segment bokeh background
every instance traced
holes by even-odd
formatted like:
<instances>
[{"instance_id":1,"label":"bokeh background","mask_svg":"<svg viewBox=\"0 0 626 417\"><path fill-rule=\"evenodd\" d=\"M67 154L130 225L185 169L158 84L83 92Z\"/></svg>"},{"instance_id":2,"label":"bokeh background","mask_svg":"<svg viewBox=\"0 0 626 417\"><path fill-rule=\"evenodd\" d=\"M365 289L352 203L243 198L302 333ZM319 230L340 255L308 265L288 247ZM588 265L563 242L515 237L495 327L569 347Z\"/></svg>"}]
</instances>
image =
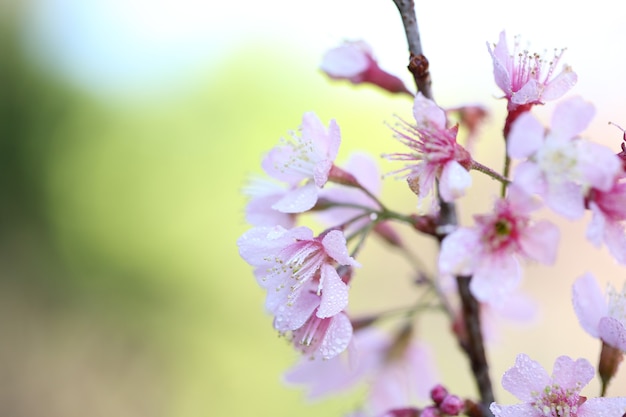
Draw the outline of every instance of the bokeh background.
<instances>
[{"instance_id":1,"label":"bokeh background","mask_svg":"<svg viewBox=\"0 0 626 417\"><path fill-rule=\"evenodd\" d=\"M362 392L320 403L307 403L302 390L284 387L281 375L298 357L271 328L271 318L263 313L264 294L256 285L250 268L239 258L235 241L245 231L243 186L249 174L260 172L260 156L299 124L303 112L313 110L326 122L335 117L343 130L339 162L359 148L376 155L398 149L385 123L393 122L393 115L410 118L410 100L325 79L317 68L323 52L345 39L364 39L371 44L382 67L411 82L405 71L407 44L392 0L295 2L283 0L226 2L199 0L6 0L0 2L0 416L17 417L129 416L146 417L341 415L360 403ZM503 148L499 137L505 108L493 81L486 41L495 42L502 29L531 43L533 52L568 47L563 59L580 75L573 92L595 103L598 114L586 134L618 151L622 134L607 121L626 125L626 85L625 12L607 0L579 7L568 1L476 1L416 2L426 56L430 59L435 97L444 108L479 102L492 112L474 156L484 163L500 167ZM585 221L565 224L558 263L553 269L529 264L523 290L537 302L538 313L532 324L502 326L489 349L495 385L519 352L526 352L549 368L561 353L596 361L600 344L580 330L570 304L570 284L586 270L621 287L626 278L625 269L583 240ZM413 300L410 271L404 260L374 241L367 246L352 292L351 311L358 313ZM443 381L461 395L475 395L463 356L458 353L442 319L430 315L420 321L420 336L434 347ZM469 224L472 212L489 209L498 185L475 175L476 190L461 203L463 223ZM416 210L416 202L403 183L387 179L382 198L406 214ZM430 267L434 266L435 245L401 229ZM625 369L610 388L610 395L626 395ZM535 111L547 123L552 103ZM586 393L596 395L599 386L595 380ZM394 166L381 161L381 171L390 171ZM498 389L502 401L514 400Z\"/></svg>"}]
</instances>

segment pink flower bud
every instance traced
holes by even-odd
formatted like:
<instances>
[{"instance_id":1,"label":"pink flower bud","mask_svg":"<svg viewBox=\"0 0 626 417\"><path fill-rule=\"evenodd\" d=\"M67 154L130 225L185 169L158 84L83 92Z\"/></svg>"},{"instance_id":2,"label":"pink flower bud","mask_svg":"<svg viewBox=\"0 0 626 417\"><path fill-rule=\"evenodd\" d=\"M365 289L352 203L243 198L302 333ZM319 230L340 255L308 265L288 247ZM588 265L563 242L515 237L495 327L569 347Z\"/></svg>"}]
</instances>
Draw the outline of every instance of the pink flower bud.
<instances>
[{"instance_id":1,"label":"pink flower bud","mask_svg":"<svg viewBox=\"0 0 626 417\"><path fill-rule=\"evenodd\" d=\"M432 388L430 393L431 399L436 403L434 404L440 405L443 401L449 394L447 389L443 386L440 384L438 384Z\"/></svg>"},{"instance_id":2,"label":"pink flower bud","mask_svg":"<svg viewBox=\"0 0 626 417\"><path fill-rule=\"evenodd\" d=\"M377 86L391 93L403 93L412 95L401 80L397 77L381 69L372 54L371 49L364 41L352 41L350 42L345 42L341 45L326 52L321 65L321 70L327 74L330 78L350 81L354 84L369 83Z\"/></svg>"},{"instance_id":3,"label":"pink flower bud","mask_svg":"<svg viewBox=\"0 0 626 417\"><path fill-rule=\"evenodd\" d=\"M446 414L453 416L459 415L464 408L464 402L458 396L454 395L447 395L442 402L439 407L440 411Z\"/></svg>"}]
</instances>

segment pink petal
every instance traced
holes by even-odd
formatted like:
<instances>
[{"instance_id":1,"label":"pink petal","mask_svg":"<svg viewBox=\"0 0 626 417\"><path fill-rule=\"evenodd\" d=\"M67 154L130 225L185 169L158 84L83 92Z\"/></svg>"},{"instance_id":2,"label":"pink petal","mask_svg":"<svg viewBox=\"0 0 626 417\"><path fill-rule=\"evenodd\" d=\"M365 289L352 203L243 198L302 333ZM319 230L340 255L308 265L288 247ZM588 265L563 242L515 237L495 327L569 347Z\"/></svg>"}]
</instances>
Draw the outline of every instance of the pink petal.
<instances>
[{"instance_id":1,"label":"pink petal","mask_svg":"<svg viewBox=\"0 0 626 417\"><path fill-rule=\"evenodd\" d=\"M564 70L546 85L541 96L542 100L548 101L555 100L561 97L575 85L577 81L577 74L568 67L565 67Z\"/></svg>"},{"instance_id":2,"label":"pink petal","mask_svg":"<svg viewBox=\"0 0 626 417\"><path fill-rule=\"evenodd\" d=\"M480 247L480 235L475 229L461 228L443 238L438 264L441 275L467 276L472 274L476 265L477 259L477 251Z\"/></svg>"},{"instance_id":3,"label":"pink petal","mask_svg":"<svg viewBox=\"0 0 626 417\"><path fill-rule=\"evenodd\" d=\"M351 257L350 257L347 249L345 237L341 231L337 230L332 230L323 237L322 244L324 246L326 253L341 265L349 265L357 267L361 265Z\"/></svg>"},{"instance_id":4,"label":"pink petal","mask_svg":"<svg viewBox=\"0 0 626 417\"><path fill-rule=\"evenodd\" d=\"M479 300L485 302L490 302L501 298L511 293L520 284L522 273L521 267L516 257L510 254L495 254L493 255L483 255L479 266L474 272L470 286L473 295Z\"/></svg>"},{"instance_id":5,"label":"pink petal","mask_svg":"<svg viewBox=\"0 0 626 417\"><path fill-rule=\"evenodd\" d=\"M560 233L558 227L548 221L540 221L526 228L523 233L519 241L522 251L530 258L545 264L549 265L555 262L557 254Z\"/></svg>"},{"instance_id":6,"label":"pink petal","mask_svg":"<svg viewBox=\"0 0 626 417\"><path fill-rule=\"evenodd\" d=\"M507 152L510 157L519 159L528 157L536 152L541 148L544 140L545 130L542 124L530 113L526 112L520 116L513 124L507 140Z\"/></svg>"},{"instance_id":7,"label":"pink petal","mask_svg":"<svg viewBox=\"0 0 626 417\"><path fill-rule=\"evenodd\" d=\"M521 187L514 183L508 185L506 198L510 203L512 210L517 213L523 215L527 215L541 207L542 205L539 199L534 196L527 193Z\"/></svg>"},{"instance_id":8,"label":"pink petal","mask_svg":"<svg viewBox=\"0 0 626 417\"><path fill-rule=\"evenodd\" d=\"M288 213L283 213L271 208L271 206L283 196L284 192L283 193L256 197L249 201L245 209L247 222L255 226L270 226L279 225L286 228L290 228L294 226L295 221L294 216Z\"/></svg>"},{"instance_id":9,"label":"pink petal","mask_svg":"<svg viewBox=\"0 0 626 417\"><path fill-rule=\"evenodd\" d=\"M415 340L407 349L405 353L407 375L410 392L419 398L424 399L429 398L431 388L439 381L438 374L435 365L434 357L429 346L424 343Z\"/></svg>"},{"instance_id":10,"label":"pink petal","mask_svg":"<svg viewBox=\"0 0 626 417\"><path fill-rule=\"evenodd\" d=\"M612 317L604 317L600 319L598 327L599 336L603 341L609 345L625 352L626 352L626 329L623 323Z\"/></svg>"},{"instance_id":11,"label":"pink petal","mask_svg":"<svg viewBox=\"0 0 626 417\"><path fill-rule=\"evenodd\" d=\"M573 389L578 391L592 380L595 374L595 368L585 359L577 359L576 361L566 356L561 356L556 359L553 370L552 377L553 382L565 389Z\"/></svg>"},{"instance_id":12,"label":"pink petal","mask_svg":"<svg viewBox=\"0 0 626 417\"><path fill-rule=\"evenodd\" d=\"M583 404L579 408L578 413L578 417L622 417L626 412L626 397L609 398L603 397L598 398L590 398Z\"/></svg>"},{"instance_id":13,"label":"pink petal","mask_svg":"<svg viewBox=\"0 0 626 417\"><path fill-rule=\"evenodd\" d=\"M605 228L604 239L607 247L614 258L622 265L626 265L626 235L623 223L616 221L608 221Z\"/></svg>"},{"instance_id":14,"label":"pink petal","mask_svg":"<svg viewBox=\"0 0 626 417\"><path fill-rule=\"evenodd\" d=\"M506 64L510 57L507 44L505 31L502 31L499 36L499 40L492 52L491 47L488 42L487 45L493 61L493 70L495 82L502 91L509 97L512 93L511 87L512 83L511 78L508 70Z\"/></svg>"},{"instance_id":15,"label":"pink petal","mask_svg":"<svg viewBox=\"0 0 626 417\"><path fill-rule=\"evenodd\" d=\"M465 194L465 190L471 186L472 180L470 173L456 161L450 161L445 165L440 178L440 190L442 199L447 202L451 202Z\"/></svg>"},{"instance_id":16,"label":"pink petal","mask_svg":"<svg viewBox=\"0 0 626 417\"><path fill-rule=\"evenodd\" d=\"M551 132L554 137L560 140L569 140L580 134L584 130L585 130L595 115L595 108L591 103L584 100L580 97L573 97L558 104L554 110L551 121Z\"/></svg>"},{"instance_id":17,"label":"pink petal","mask_svg":"<svg viewBox=\"0 0 626 417\"><path fill-rule=\"evenodd\" d=\"M586 233L587 238L594 246L599 247L601 246L603 241L607 220L604 214L598 206L594 201L590 201L589 207L592 212L592 218L588 226Z\"/></svg>"},{"instance_id":18,"label":"pink petal","mask_svg":"<svg viewBox=\"0 0 626 417\"><path fill-rule=\"evenodd\" d=\"M274 209L284 213L302 213L312 208L318 200L318 189L314 182L310 181L303 185L290 191L271 207Z\"/></svg>"},{"instance_id":19,"label":"pink petal","mask_svg":"<svg viewBox=\"0 0 626 417\"><path fill-rule=\"evenodd\" d=\"M276 256L285 247L291 244L296 240L313 240L313 231L306 227L299 227L288 230L280 226L275 227L256 227L246 232L238 239L237 244L239 248L240 256L250 264L254 266L261 266L268 265L268 255Z\"/></svg>"},{"instance_id":20,"label":"pink petal","mask_svg":"<svg viewBox=\"0 0 626 417\"><path fill-rule=\"evenodd\" d=\"M291 146L276 146L270 150L262 160L262 168L269 176L275 179L286 182L293 186L299 183L304 179L308 177L306 174L296 172L292 169L285 170L281 167L287 166L291 160L296 158L296 154Z\"/></svg>"},{"instance_id":21,"label":"pink petal","mask_svg":"<svg viewBox=\"0 0 626 417\"><path fill-rule=\"evenodd\" d=\"M549 189L547 195L544 196L546 204L553 210L558 213L571 220L577 219L583 216L585 211L584 202L584 197L582 193L582 187L576 183L565 181L567 182L553 183L549 183Z\"/></svg>"},{"instance_id":22,"label":"pink petal","mask_svg":"<svg viewBox=\"0 0 626 417\"><path fill-rule=\"evenodd\" d=\"M536 393L541 392L546 386L550 385L551 379L543 367L537 362L531 359L526 354L519 354L513 367L506 371L502 379L502 386L508 391L519 399L524 402L532 402Z\"/></svg>"},{"instance_id":23,"label":"pink petal","mask_svg":"<svg viewBox=\"0 0 626 417\"><path fill-rule=\"evenodd\" d=\"M320 68L330 76L336 78L351 78L358 75L366 70L369 65L369 60L364 50L351 43L347 43L336 48L331 49L324 54Z\"/></svg>"},{"instance_id":24,"label":"pink petal","mask_svg":"<svg viewBox=\"0 0 626 417\"><path fill-rule=\"evenodd\" d=\"M587 141L581 141L578 155L579 163L579 167L585 180L595 188L604 191L609 191L615 185L615 178L622 170L622 165L621 161L612 150L599 144Z\"/></svg>"},{"instance_id":25,"label":"pink petal","mask_svg":"<svg viewBox=\"0 0 626 417\"><path fill-rule=\"evenodd\" d=\"M494 413L494 417L537 417L537 410L531 405L526 403L507 406L508 405L497 405L496 403L492 403L490 410Z\"/></svg>"},{"instance_id":26,"label":"pink petal","mask_svg":"<svg viewBox=\"0 0 626 417\"><path fill-rule=\"evenodd\" d=\"M377 162L370 154L363 152L353 152L345 165L346 170L355 176L361 185L373 194L377 195L381 192L382 184L380 172Z\"/></svg>"},{"instance_id":27,"label":"pink petal","mask_svg":"<svg viewBox=\"0 0 626 417\"><path fill-rule=\"evenodd\" d=\"M342 354L330 359L324 359L317 357L313 359L306 357L302 358L298 363L285 373L284 378L285 382L291 385L306 385L307 393L307 398L311 400L330 395L335 395L340 392L353 387L363 377L363 369L351 367L347 358Z\"/></svg>"},{"instance_id":28,"label":"pink petal","mask_svg":"<svg viewBox=\"0 0 626 417\"><path fill-rule=\"evenodd\" d=\"M535 194L544 195L547 190L547 184L543 173L537 164L530 161L526 161L517 166L514 173L514 184L520 187L526 194Z\"/></svg>"},{"instance_id":29,"label":"pink petal","mask_svg":"<svg viewBox=\"0 0 626 417\"><path fill-rule=\"evenodd\" d=\"M318 310L316 314L318 318L325 318L333 316L345 309L348 303L348 287L341 279L337 273L336 269L330 265L324 264L321 268L321 277L319 287L321 291L321 302Z\"/></svg>"},{"instance_id":30,"label":"pink petal","mask_svg":"<svg viewBox=\"0 0 626 417\"><path fill-rule=\"evenodd\" d=\"M329 159L324 160L320 161L316 164L314 169L313 178L314 182L317 187L321 188L327 183L329 174L331 169L333 165L333 160Z\"/></svg>"},{"instance_id":31,"label":"pink petal","mask_svg":"<svg viewBox=\"0 0 626 417\"><path fill-rule=\"evenodd\" d=\"M352 338L353 330L350 320L344 313L339 313L331 319L332 321L319 348L320 353L324 359L329 359L335 357L347 348Z\"/></svg>"},{"instance_id":32,"label":"pink petal","mask_svg":"<svg viewBox=\"0 0 626 417\"><path fill-rule=\"evenodd\" d=\"M320 304L320 299L315 293L307 292L303 292L292 306L283 303L274 310L275 317L273 325L275 329L282 333L302 327Z\"/></svg>"},{"instance_id":33,"label":"pink petal","mask_svg":"<svg viewBox=\"0 0 626 417\"><path fill-rule=\"evenodd\" d=\"M436 127L442 129L446 128L446 118L445 111L437 105L431 100L424 97L422 93L418 92L414 101L413 112L418 128L422 129L432 127Z\"/></svg>"},{"instance_id":34,"label":"pink petal","mask_svg":"<svg viewBox=\"0 0 626 417\"><path fill-rule=\"evenodd\" d=\"M572 299L575 312L582 328L593 337L599 337L599 330L598 328L601 318L608 315L608 305L603 294L594 277L590 273L586 273L575 281L572 288Z\"/></svg>"},{"instance_id":35,"label":"pink petal","mask_svg":"<svg viewBox=\"0 0 626 417\"><path fill-rule=\"evenodd\" d=\"M518 104L524 104L538 102L541 96L543 89L543 85L533 78L530 78L518 91L514 92L511 98L511 102Z\"/></svg>"}]
</instances>

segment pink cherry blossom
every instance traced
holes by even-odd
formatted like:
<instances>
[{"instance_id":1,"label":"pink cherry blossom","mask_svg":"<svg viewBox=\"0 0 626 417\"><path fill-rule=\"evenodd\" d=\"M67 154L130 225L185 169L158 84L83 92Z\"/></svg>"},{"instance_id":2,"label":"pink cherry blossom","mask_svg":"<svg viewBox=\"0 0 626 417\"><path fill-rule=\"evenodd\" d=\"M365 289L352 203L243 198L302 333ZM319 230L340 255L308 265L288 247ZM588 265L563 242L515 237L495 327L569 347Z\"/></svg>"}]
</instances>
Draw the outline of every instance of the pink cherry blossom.
<instances>
[{"instance_id":1,"label":"pink cherry blossom","mask_svg":"<svg viewBox=\"0 0 626 417\"><path fill-rule=\"evenodd\" d=\"M283 185L278 183L269 178L257 176L251 178L243 189L243 193L250 197L245 212L247 222L254 226L272 226L279 225L286 228L292 228L295 224L295 215L291 213L283 213L272 208L272 206L283 198L290 190Z\"/></svg>"},{"instance_id":2,"label":"pink cherry blossom","mask_svg":"<svg viewBox=\"0 0 626 417\"><path fill-rule=\"evenodd\" d=\"M626 177L621 175L616 177L611 188L605 191L599 189L593 188L589 190L586 201L589 208L593 214L592 219L588 227L586 236L595 246L600 247L604 242L612 255L621 265L626 265L626 235L624 227L624 223L626 220Z\"/></svg>"},{"instance_id":3,"label":"pink cherry blossom","mask_svg":"<svg viewBox=\"0 0 626 417\"><path fill-rule=\"evenodd\" d=\"M293 384L306 385L309 391L309 398L314 399L350 389L362 382L367 382L370 388L367 398L366 410L372 415L377 416L391 409L405 407L417 398L424 399L428 398L430 388L437 382L430 351L426 345L413 339L402 349L398 350L393 338L378 330L371 328L357 331L353 338L353 344L347 351L348 355L341 355L326 361L318 360L302 360L286 374L286 382Z\"/></svg>"},{"instance_id":4,"label":"pink cherry blossom","mask_svg":"<svg viewBox=\"0 0 626 417\"><path fill-rule=\"evenodd\" d=\"M577 279L573 286L573 303L576 314L583 329L592 336L600 339L607 344L626 353L626 283L621 292L617 292L613 286L609 285L606 295L603 295L593 275L587 273Z\"/></svg>"},{"instance_id":5,"label":"pink cherry blossom","mask_svg":"<svg viewBox=\"0 0 626 417\"><path fill-rule=\"evenodd\" d=\"M519 41L516 37L513 53L509 52L506 39L505 31L501 31L498 43L492 46L487 42L487 46L493 60L493 70L496 83L504 93L508 103L508 110L513 111L517 106L524 105L542 104L546 101L558 99L574 86L577 80L577 74L568 66L564 66L561 72L553 77L564 50L554 53L553 57L547 60L538 54L519 50Z\"/></svg>"},{"instance_id":6,"label":"pink cherry blossom","mask_svg":"<svg viewBox=\"0 0 626 417\"><path fill-rule=\"evenodd\" d=\"M346 79L354 84L367 83L372 84L392 93L404 93L412 95L401 80L397 77L382 70L373 56L371 48L368 44L362 41L346 41L341 45L326 52L320 67L330 78L337 79Z\"/></svg>"},{"instance_id":7,"label":"pink cherry blossom","mask_svg":"<svg viewBox=\"0 0 626 417\"><path fill-rule=\"evenodd\" d=\"M319 190L326 184L340 145L341 140L339 127L335 121L331 119L328 130L314 113L310 112L304 114L300 131L300 136L292 134L291 140L283 140L281 144L273 149L267 154L262 163L263 168L271 177L288 183L291 187L285 195L272 205L273 209L286 213L299 213L311 209L317 201Z\"/></svg>"},{"instance_id":8,"label":"pink cherry blossom","mask_svg":"<svg viewBox=\"0 0 626 417\"><path fill-rule=\"evenodd\" d=\"M498 304L498 300L516 288L521 278L521 269L518 258L527 258L546 264L551 264L555 261L558 244L559 234L557 227L548 221L533 222L530 217L530 213L538 208L538 203L516 187L510 186L507 198L496 201L493 214L475 215L476 226L472 228L462 227L443 238L439 260L439 269L442 275L465 276L472 276L470 288L475 297L480 301Z\"/></svg>"},{"instance_id":9,"label":"pink cherry blossom","mask_svg":"<svg viewBox=\"0 0 626 417\"><path fill-rule=\"evenodd\" d=\"M471 177L468 170L472 163L471 155L456 141L458 126L450 128L446 126L447 121L445 111L419 92L415 99L413 109L416 125L404 124L401 129L394 129L396 138L410 149L411 153L395 153L386 155L387 159L407 162L405 168L393 172L400 173L408 172L406 176L408 180L418 183L418 196L422 198L428 195L432 190L436 180L439 180L440 192L443 200L449 202L464 195L465 191L471 184Z\"/></svg>"},{"instance_id":10,"label":"pink cherry blossom","mask_svg":"<svg viewBox=\"0 0 626 417\"><path fill-rule=\"evenodd\" d=\"M613 186L615 177L621 170L621 161L609 148L581 139L578 135L587 127L595 112L593 105L578 97L574 97L560 103L553 113L550 130L546 132L540 122L529 113L524 113L513 123L508 140L508 154L513 158L528 158L515 169L514 182L528 193L538 193L551 209L568 218L575 219L582 216L584 212L584 195L586 190L592 187L606 192Z\"/></svg>"},{"instance_id":11,"label":"pink cherry blossom","mask_svg":"<svg viewBox=\"0 0 626 417\"><path fill-rule=\"evenodd\" d=\"M506 371L502 379L502 386L523 402L515 405L503 405L492 403L490 409L496 417L620 417L626 412L626 398L622 397L614 398L589 398L580 395L582 388L588 384L595 375L595 368L585 359L574 360L566 356L561 356L556 359L551 377L541 365L524 354L519 354L513 367Z\"/></svg>"},{"instance_id":12,"label":"pink cherry blossom","mask_svg":"<svg viewBox=\"0 0 626 417\"><path fill-rule=\"evenodd\" d=\"M239 238L238 244L241 257L256 268L255 275L260 285L267 290L266 309L277 316L279 324L275 324L279 331L294 330L302 326L312 310L317 307L316 315L320 318L330 317L343 311L348 302L348 290L346 285L338 274L333 264L352 266L358 266L357 262L349 256L344 235L339 230L333 230L319 237L314 237L312 231L306 227L299 227L289 230L277 226L273 228L265 227L253 228ZM318 307L309 299L300 297L313 291L320 298ZM291 323L287 328L283 322Z\"/></svg>"}]
</instances>

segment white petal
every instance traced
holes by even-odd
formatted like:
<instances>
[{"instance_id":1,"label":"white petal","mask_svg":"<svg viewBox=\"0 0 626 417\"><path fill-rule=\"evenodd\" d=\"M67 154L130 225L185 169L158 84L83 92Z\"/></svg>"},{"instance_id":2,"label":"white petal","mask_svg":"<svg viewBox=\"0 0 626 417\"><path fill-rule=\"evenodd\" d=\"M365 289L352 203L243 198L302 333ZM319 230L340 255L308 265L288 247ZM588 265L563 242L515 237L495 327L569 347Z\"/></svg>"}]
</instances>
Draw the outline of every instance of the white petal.
<instances>
[{"instance_id":1,"label":"white petal","mask_svg":"<svg viewBox=\"0 0 626 417\"><path fill-rule=\"evenodd\" d=\"M441 175L440 190L442 199L447 202L451 202L465 194L465 190L471 186L472 180L470 173L456 161L451 161L445 165Z\"/></svg>"},{"instance_id":2,"label":"white petal","mask_svg":"<svg viewBox=\"0 0 626 417\"><path fill-rule=\"evenodd\" d=\"M519 159L528 157L536 152L542 145L544 140L545 130L542 124L530 113L526 112L520 116L513 124L509 133L507 140L507 152L510 157Z\"/></svg>"},{"instance_id":3,"label":"white petal","mask_svg":"<svg viewBox=\"0 0 626 417\"><path fill-rule=\"evenodd\" d=\"M575 312L582 328L593 337L599 337L599 332L598 327L601 318L608 315L608 306L603 294L594 277L590 273L586 273L575 281L572 288L572 299Z\"/></svg>"}]
</instances>

